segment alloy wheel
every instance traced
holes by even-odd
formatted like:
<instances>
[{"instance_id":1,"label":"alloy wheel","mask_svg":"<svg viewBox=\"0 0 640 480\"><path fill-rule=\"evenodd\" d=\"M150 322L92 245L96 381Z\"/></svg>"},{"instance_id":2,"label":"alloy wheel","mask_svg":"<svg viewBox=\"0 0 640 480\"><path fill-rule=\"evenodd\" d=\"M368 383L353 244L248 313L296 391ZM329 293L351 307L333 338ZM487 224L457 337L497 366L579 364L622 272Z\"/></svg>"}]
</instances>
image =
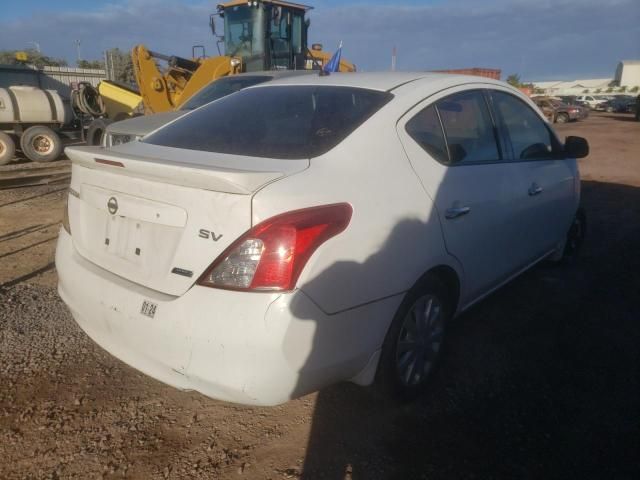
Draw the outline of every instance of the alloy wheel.
<instances>
[{"instance_id":1,"label":"alloy wheel","mask_svg":"<svg viewBox=\"0 0 640 480\"><path fill-rule=\"evenodd\" d=\"M399 380L404 386L413 387L423 382L429 375L441 350L444 331L444 308L438 297L432 294L427 294L417 299L407 313L401 327L396 346L396 367Z\"/></svg>"}]
</instances>

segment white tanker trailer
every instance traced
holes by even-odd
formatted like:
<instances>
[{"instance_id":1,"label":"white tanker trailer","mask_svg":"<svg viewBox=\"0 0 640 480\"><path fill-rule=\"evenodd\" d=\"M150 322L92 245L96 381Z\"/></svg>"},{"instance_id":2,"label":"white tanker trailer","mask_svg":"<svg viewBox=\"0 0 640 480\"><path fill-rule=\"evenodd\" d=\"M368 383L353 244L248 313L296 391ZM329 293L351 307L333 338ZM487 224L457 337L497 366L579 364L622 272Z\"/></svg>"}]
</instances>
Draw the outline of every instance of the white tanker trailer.
<instances>
[{"instance_id":1,"label":"white tanker trailer","mask_svg":"<svg viewBox=\"0 0 640 480\"><path fill-rule=\"evenodd\" d=\"M0 166L8 163L14 156L17 144L27 158L36 162L49 162L55 160L61 155L63 148L60 132L63 126L70 124L74 120L74 115L69 104L63 101L60 95L54 90L44 90L30 86L12 86L8 88L0 88Z\"/></svg>"}]
</instances>

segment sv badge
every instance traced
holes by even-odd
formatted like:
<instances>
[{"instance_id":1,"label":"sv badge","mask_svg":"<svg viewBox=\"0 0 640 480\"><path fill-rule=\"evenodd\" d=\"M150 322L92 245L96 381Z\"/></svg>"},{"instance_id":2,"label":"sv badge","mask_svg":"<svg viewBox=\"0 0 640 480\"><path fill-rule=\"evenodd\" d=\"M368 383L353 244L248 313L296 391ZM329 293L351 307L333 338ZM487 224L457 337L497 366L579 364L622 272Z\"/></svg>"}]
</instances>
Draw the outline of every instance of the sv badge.
<instances>
[{"instance_id":1,"label":"sv badge","mask_svg":"<svg viewBox=\"0 0 640 480\"><path fill-rule=\"evenodd\" d=\"M215 232L204 229L200 229L199 232L199 237L207 239L210 238L215 242L216 242L223 236L222 234L216 235Z\"/></svg>"}]
</instances>

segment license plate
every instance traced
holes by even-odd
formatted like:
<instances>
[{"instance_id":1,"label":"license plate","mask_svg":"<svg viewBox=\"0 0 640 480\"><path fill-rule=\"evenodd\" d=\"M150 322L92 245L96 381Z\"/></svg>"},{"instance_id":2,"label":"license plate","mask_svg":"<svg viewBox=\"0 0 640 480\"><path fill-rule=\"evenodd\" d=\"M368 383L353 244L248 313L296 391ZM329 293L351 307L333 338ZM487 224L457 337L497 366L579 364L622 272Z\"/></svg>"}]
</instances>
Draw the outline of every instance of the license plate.
<instances>
[{"instance_id":1,"label":"license plate","mask_svg":"<svg viewBox=\"0 0 640 480\"><path fill-rule=\"evenodd\" d=\"M140 311L141 314L146 316L153 319L157 310L157 304L154 303L146 300L144 300Z\"/></svg>"},{"instance_id":2,"label":"license plate","mask_svg":"<svg viewBox=\"0 0 640 480\"><path fill-rule=\"evenodd\" d=\"M137 264L141 263L143 253L144 233L143 222L119 216L110 216L107 220L105 244L106 249L110 254Z\"/></svg>"}]
</instances>

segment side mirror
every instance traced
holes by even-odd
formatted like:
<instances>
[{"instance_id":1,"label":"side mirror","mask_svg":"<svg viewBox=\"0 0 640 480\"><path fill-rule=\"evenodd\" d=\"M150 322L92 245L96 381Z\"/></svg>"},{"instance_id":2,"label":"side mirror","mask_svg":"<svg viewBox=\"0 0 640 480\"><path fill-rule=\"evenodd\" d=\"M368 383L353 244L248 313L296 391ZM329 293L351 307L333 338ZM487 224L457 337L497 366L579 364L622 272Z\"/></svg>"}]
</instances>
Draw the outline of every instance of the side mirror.
<instances>
[{"instance_id":1,"label":"side mirror","mask_svg":"<svg viewBox=\"0 0 640 480\"><path fill-rule=\"evenodd\" d=\"M223 13L218 13L220 14L210 14L209 23L210 28L212 33L214 37L218 36L216 32L215 17L219 15L221 18L223 15Z\"/></svg>"},{"instance_id":2,"label":"side mirror","mask_svg":"<svg viewBox=\"0 0 640 480\"><path fill-rule=\"evenodd\" d=\"M568 136L565 140L564 151L567 157L572 158L582 158L586 157L589 153L589 146L587 140L584 138L576 136Z\"/></svg>"}]
</instances>

